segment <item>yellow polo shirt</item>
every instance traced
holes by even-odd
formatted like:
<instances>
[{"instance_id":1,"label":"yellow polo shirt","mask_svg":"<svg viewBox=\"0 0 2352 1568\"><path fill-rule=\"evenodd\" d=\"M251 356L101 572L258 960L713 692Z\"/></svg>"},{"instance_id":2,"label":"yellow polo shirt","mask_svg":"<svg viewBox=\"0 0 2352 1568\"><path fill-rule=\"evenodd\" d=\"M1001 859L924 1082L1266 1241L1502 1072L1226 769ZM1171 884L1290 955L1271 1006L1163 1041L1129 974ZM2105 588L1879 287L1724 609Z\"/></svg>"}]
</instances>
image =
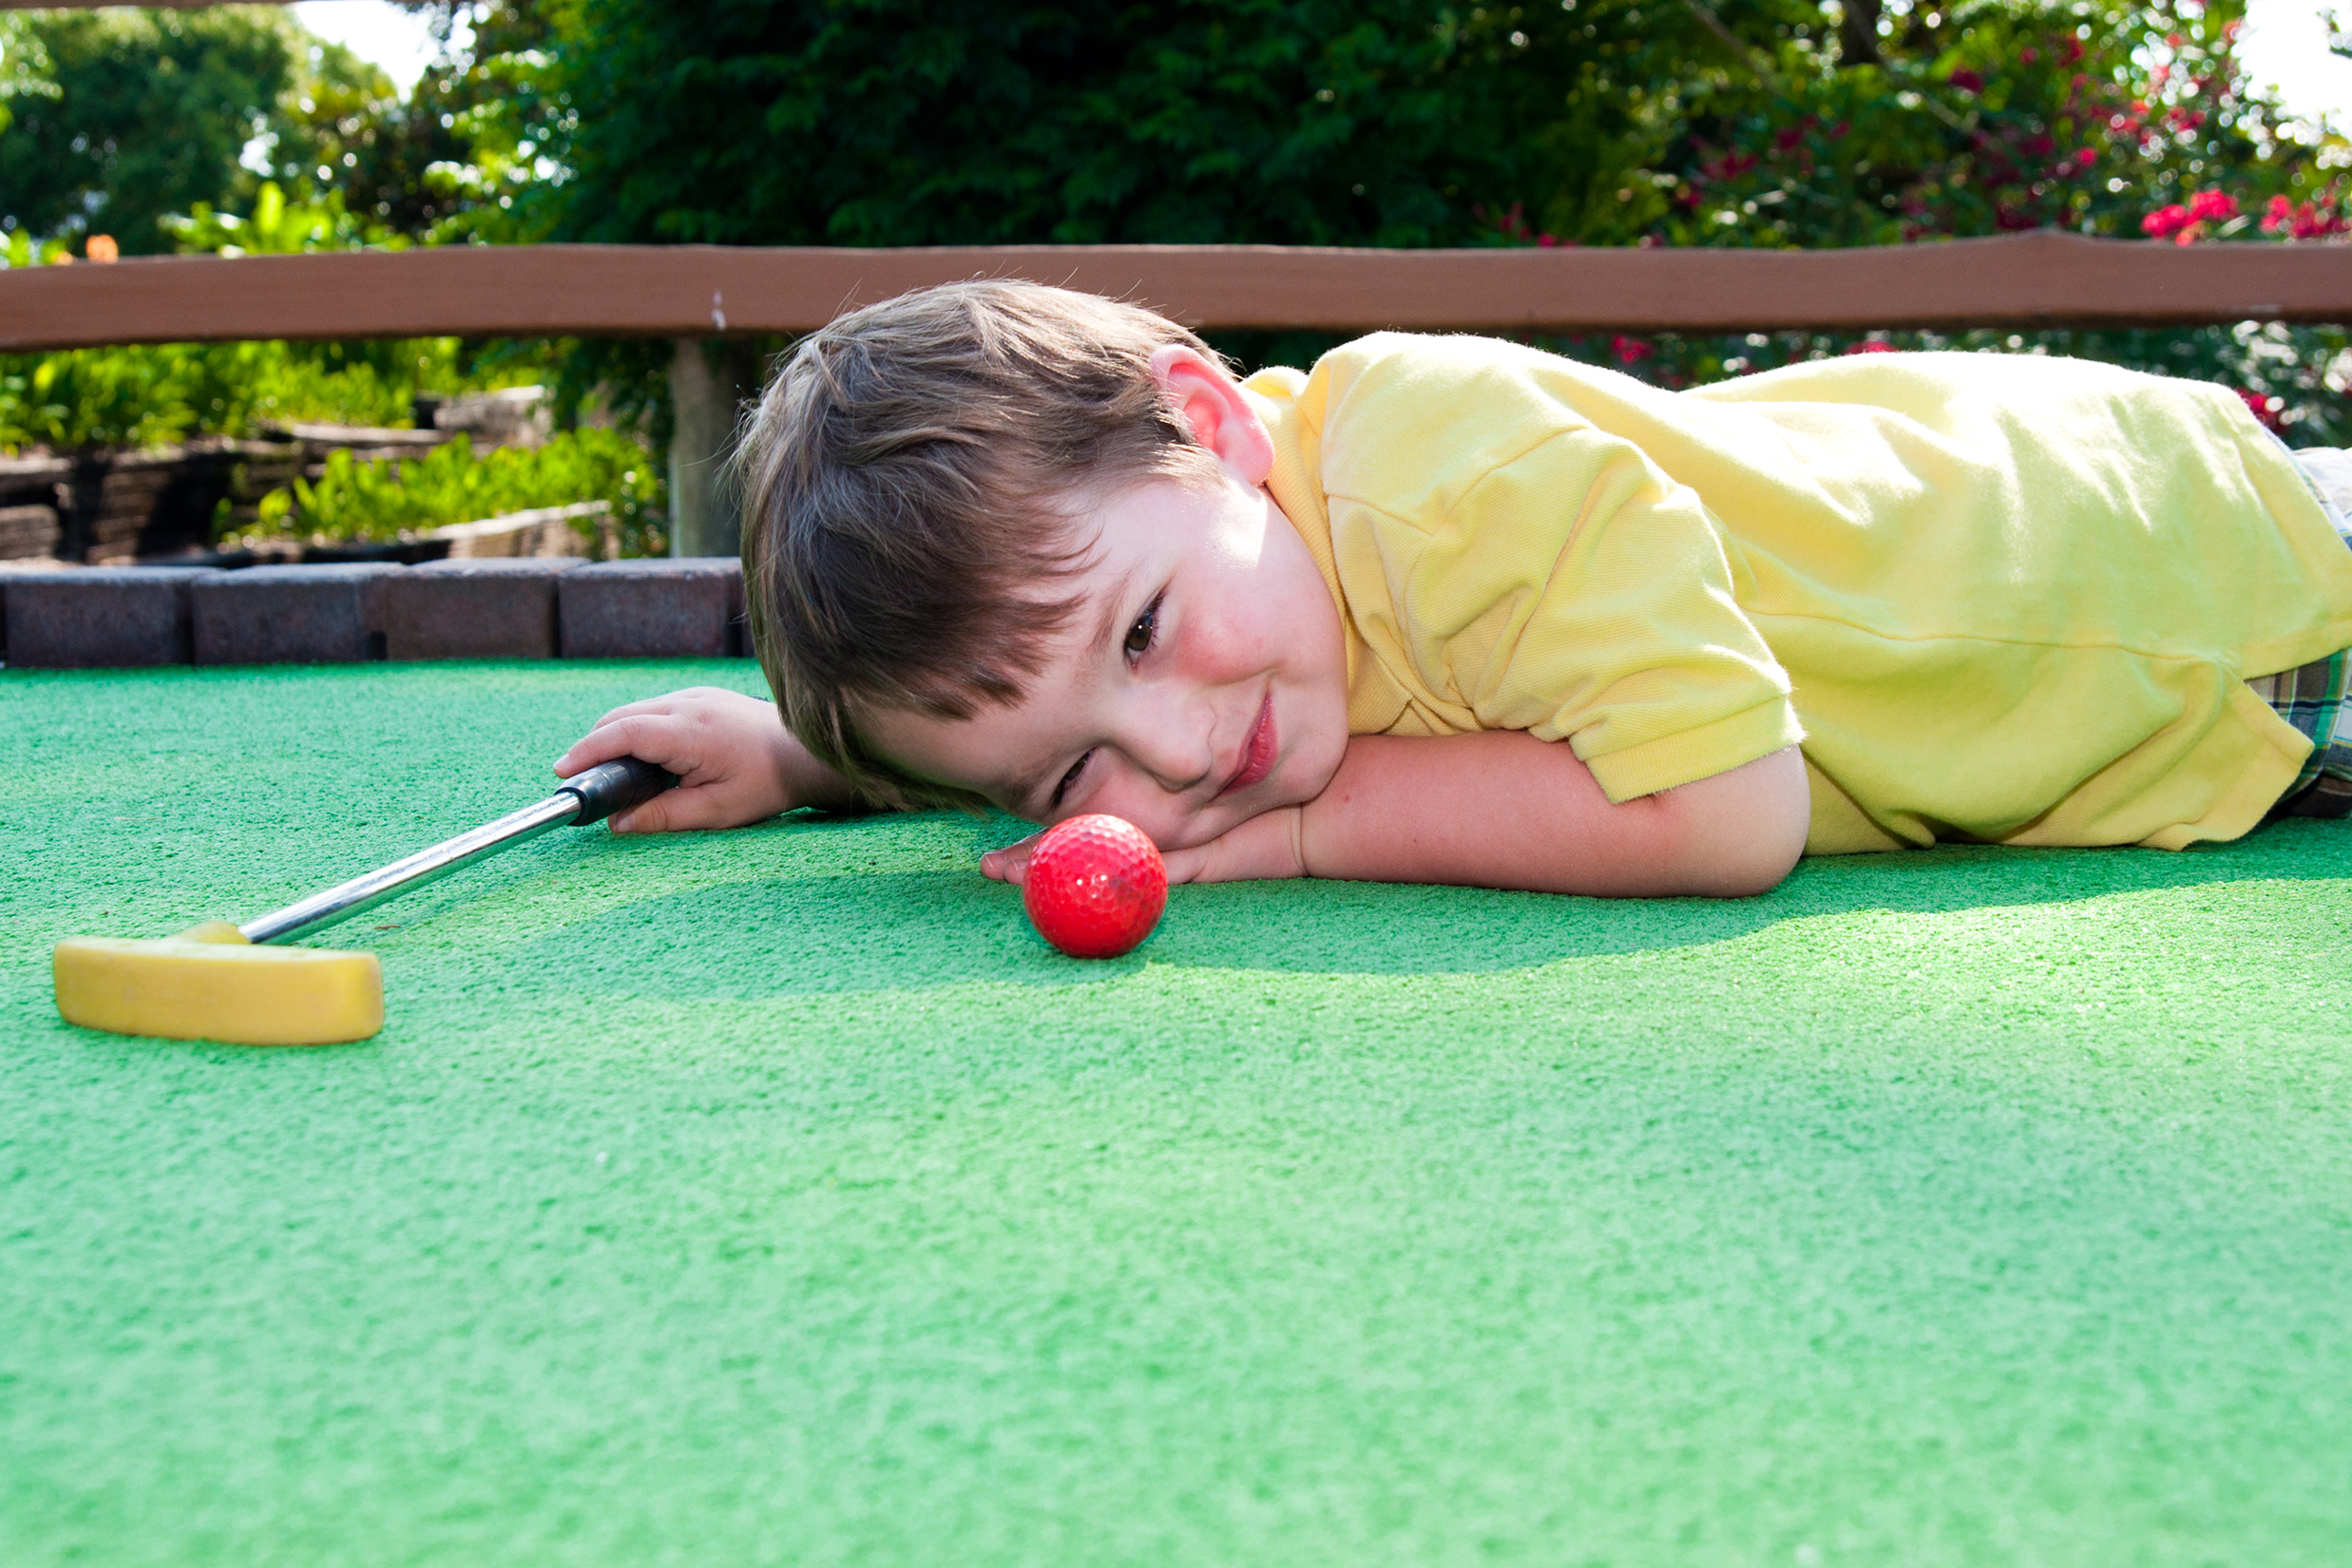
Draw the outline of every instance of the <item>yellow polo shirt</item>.
<instances>
[{"instance_id":1,"label":"yellow polo shirt","mask_svg":"<svg viewBox=\"0 0 2352 1568\"><path fill-rule=\"evenodd\" d=\"M1277 449L1270 489L1312 550L1348 625L1350 731L1423 736L1513 728L1569 743L1615 801L1709 776L1802 741L1812 788L1811 854L1960 841L2173 847L2248 832L2292 781L2309 744L2242 682L2352 647L2352 561L2288 455L2225 389L2057 358L1945 354L1850 355L1679 392L1496 339L1382 334L1336 349L1308 373L1270 369L1245 385Z\"/></svg>"}]
</instances>

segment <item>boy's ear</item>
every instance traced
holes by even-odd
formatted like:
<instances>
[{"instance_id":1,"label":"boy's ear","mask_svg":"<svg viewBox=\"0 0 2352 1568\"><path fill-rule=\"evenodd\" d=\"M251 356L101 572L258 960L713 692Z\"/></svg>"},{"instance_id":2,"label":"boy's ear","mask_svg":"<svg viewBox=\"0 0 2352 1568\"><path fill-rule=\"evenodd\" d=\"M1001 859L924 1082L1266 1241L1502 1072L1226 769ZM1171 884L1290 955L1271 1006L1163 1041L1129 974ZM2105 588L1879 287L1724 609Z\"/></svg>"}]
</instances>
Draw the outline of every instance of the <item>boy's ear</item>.
<instances>
[{"instance_id":1,"label":"boy's ear","mask_svg":"<svg viewBox=\"0 0 2352 1568\"><path fill-rule=\"evenodd\" d=\"M1233 476L1253 488L1263 485L1270 475L1274 456L1272 437L1233 378L1219 365L1187 345L1170 344L1156 351L1149 364L1153 379L1191 428L1196 439L1211 450Z\"/></svg>"}]
</instances>

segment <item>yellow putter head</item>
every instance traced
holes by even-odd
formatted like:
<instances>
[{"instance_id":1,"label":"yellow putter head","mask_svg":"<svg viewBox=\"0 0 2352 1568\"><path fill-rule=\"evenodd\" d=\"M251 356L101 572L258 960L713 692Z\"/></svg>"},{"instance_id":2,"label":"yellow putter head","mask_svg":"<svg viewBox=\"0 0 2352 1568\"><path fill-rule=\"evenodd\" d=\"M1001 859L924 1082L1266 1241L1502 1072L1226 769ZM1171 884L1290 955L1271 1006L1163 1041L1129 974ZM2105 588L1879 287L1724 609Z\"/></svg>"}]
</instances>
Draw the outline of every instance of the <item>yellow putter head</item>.
<instances>
[{"instance_id":1,"label":"yellow putter head","mask_svg":"<svg viewBox=\"0 0 2352 1568\"><path fill-rule=\"evenodd\" d=\"M314 1044L360 1041L375 1035L383 1025L382 972L374 955L361 952L251 945L237 926L210 921L168 939L70 938L56 945L52 960L58 1010L68 1023L121 1034L258 1044Z\"/></svg>"}]
</instances>

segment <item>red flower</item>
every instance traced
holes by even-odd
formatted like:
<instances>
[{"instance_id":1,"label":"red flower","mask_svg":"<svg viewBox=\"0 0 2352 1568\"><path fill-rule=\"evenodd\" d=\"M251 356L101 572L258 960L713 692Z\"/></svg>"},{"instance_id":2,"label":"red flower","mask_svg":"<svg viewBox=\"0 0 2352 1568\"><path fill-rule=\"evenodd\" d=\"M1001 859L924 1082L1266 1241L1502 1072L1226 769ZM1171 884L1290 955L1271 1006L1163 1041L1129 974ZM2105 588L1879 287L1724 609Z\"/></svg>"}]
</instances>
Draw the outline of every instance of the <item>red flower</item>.
<instances>
[{"instance_id":1,"label":"red flower","mask_svg":"<svg viewBox=\"0 0 2352 1568\"><path fill-rule=\"evenodd\" d=\"M2147 215L2141 224L2143 233L2153 239L2166 239L2187 231L2196 220L2188 208L2176 203L2168 205Z\"/></svg>"},{"instance_id":2,"label":"red flower","mask_svg":"<svg viewBox=\"0 0 2352 1568\"><path fill-rule=\"evenodd\" d=\"M2239 207L2236 199L2224 192L2210 189L2194 194L2187 209L2191 220L2221 221L2236 216Z\"/></svg>"},{"instance_id":3,"label":"red flower","mask_svg":"<svg viewBox=\"0 0 2352 1568\"><path fill-rule=\"evenodd\" d=\"M2323 216L2312 201L2293 204L2285 196L2274 196L2269 202L2260 227L2266 233L2287 232L2296 239L2315 239L2344 232L2347 226L2344 218L2336 215Z\"/></svg>"},{"instance_id":4,"label":"red flower","mask_svg":"<svg viewBox=\"0 0 2352 1568\"><path fill-rule=\"evenodd\" d=\"M1981 91L1984 79L1977 72L1963 67L1952 71L1947 79L1949 85L1971 93Z\"/></svg>"},{"instance_id":5,"label":"red flower","mask_svg":"<svg viewBox=\"0 0 2352 1568\"><path fill-rule=\"evenodd\" d=\"M1655 352L1653 345L1647 341L1619 335L1612 337L1612 352L1621 366L1631 367L1652 356Z\"/></svg>"},{"instance_id":6,"label":"red flower","mask_svg":"<svg viewBox=\"0 0 2352 1568\"><path fill-rule=\"evenodd\" d=\"M1848 346L1843 353L1848 355L1855 354L1897 352L1893 345L1878 339L1864 339Z\"/></svg>"},{"instance_id":7,"label":"red flower","mask_svg":"<svg viewBox=\"0 0 2352 1568\"><path fill-rule=\"evenodd\" d=\"M2265 427L2275 433L2284 433L2285 423L2282 417L2285 408L2284 398L2263 394L2249 389L2240 388L2238 393L2248 409Z\"/></svg>"}]
</instances>

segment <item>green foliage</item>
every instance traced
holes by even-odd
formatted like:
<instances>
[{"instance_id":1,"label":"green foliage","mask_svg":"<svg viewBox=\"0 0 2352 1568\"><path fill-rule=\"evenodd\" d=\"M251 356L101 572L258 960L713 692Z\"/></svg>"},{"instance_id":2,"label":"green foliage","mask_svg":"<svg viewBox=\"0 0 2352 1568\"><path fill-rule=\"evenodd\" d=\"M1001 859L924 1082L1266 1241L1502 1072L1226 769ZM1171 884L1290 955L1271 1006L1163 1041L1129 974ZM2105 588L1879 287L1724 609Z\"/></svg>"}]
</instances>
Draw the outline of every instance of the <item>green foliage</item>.
<instances>
[{"instance_id":1,"label":"green foliage","mask_svg":"<svg viewBox=\"0 0 2352 1568\"><path fill-rule=\"evenodd\" d=\"M257 177L239 162L250 143L294 170L314 167L320 150L291 106L332 83L342 90L391 94L389 81L341 49L310 39L276 8L251 7L191 11L118 10L39 13L20 20L1 41L12 63L0 84L10 120L0 135L0 227L43 236L105 232L129 255L169 248L161 220L201 202L222 203L249 194Z\"/></svg>"},{"instance_id":2,"label":"green foliage","mask_svg":"<svg viewBox=\"0 0 2352 1568\"><path fill-rule=\"evenodd\" d=\"M1221 0L1112 8L997 0L752 0L695 9L641 0L548 0L488 8L507 29L473 67L504 86L478 105L475 135L562 171L499 197L506 238L882 245L1130 240L1410 245L1505 243L1549 234L1565 242L1826 246L1877 243L2050 224L2130 235L2146 210L2228 175L2260 197L2310 194L2325 178L2308 149L2282 140L2269 106L2246 92L2228 54L2244 0L2017 4L2017 0L1564 0L1460 8L1428 0Z\"/></svg>"},{"instance_id":3,"label":"green foliage","mask_svg":"<svg viewBox=\"0 0 2352 1568\"><path fill-rule=\"evenodd\" d=\"M662 473L633 436L614 430L590 428L561 433L541 449L499 448L477 456L462 435L418 458L356 463L344 449L331 454L322 478L268 493L259 505L260 529L236 542L249 545L265 536L297 534L318 541L388 540L434 527L595 499L609 502L618 524L621 555L663 554L667 545L656 522L666 490ZM596 537L592 524L578 524L584 537Z\"/></svg>"},{"instance_id":4,"label":"green foliage","mask_svg":"<svg viewBox=\"0 0 2352 1568\"><path fill-rule=\"evenodd\" d=\"M673 7L649 0L565 0L535 10L546 34L503 101L516 143L558 161L566 177L533 187L519 231L564 239L879 245L1137 240L1419 245L1475 242L1485 229L1472 208L1541 182L1560 150L1536 134L1558 114L1559 77L1530 60L1515 10L1453 10L1418 0L1199 0L1195 5L1106 7L985 0L947 8L913 0ZM1607 42L1670 72L1681 31L1625 16L1612 22ZM1600 110L1603 133L1625 134L1622 111Z\"/></svg>"},{"instance_id":5,"label":"green foliage","mask_svg":"<svg viewBox=\"0 0 2352 1568\"><path fill-rule=\"evenodd\" d=\"M61 260L71 262L72 255L71 246L63 239L35 239L28 231L16 230L0 237L0 266L15 267L53 264Z\"/></svg>"},{"instance_id":6,"label":"green foliage","mask_svg":"<svg viewBox=\"0 0 2352 1568\"><path fill-rule=\"evenodd\" d=\"M250 217L215 209L210 202L197 201L189 215L167 215L162 221L181 251L229 257L368 248L405 248L409 240L350 213L341 191L332 191L314 204L291 204L276 182L265 182L259 186Z\"/></svg>"},{"instance_id":7,"label":"green foliage","mask_svg":"<svg viewBox=\"0 0 2352 1568\"><path fill-rule=\"evenodd\" d=\"M405 427L416 392L457 392L488 381L510 384L533 380L528 365L511 364L493 378L469 377L462 344L451 338L354 344L294 344L271 341L203 345L160 345L70 351L32 356L0 356L0 449L40 446L60 449L164 444L197 433L248 436L271 422L307 421Z\"/></svg>"},{"instance_id":8,"label":"green foliage","mask_svg":"<svg viewBox=\"0 0 2352 1568\"><path fill-rule=\"evenodd\" d=\"M295 210L332 210L335 239L352 242L425 237L467 207L471 148L458 116L493 86L465 63L445 62L405 101L382 71L307 33L279 8L256 6L188 11L119 10L0 15L0 228L51 239L109 232L127 255L172 249L172 215L249 211L268 182Z\"/></svg>"}]
</instances>

